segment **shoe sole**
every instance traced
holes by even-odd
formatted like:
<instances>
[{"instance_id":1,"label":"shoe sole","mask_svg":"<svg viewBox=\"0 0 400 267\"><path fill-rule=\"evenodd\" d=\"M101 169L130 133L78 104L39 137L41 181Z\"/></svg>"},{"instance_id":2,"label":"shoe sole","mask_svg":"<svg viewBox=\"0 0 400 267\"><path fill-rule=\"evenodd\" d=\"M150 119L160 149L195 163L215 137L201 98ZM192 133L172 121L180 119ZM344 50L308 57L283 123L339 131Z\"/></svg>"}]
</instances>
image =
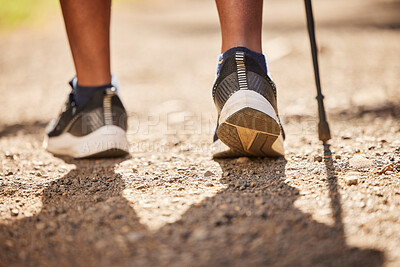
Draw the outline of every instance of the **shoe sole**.
<instances>
[{"instance_id":1,"label":"shoe sole","mask_svg":"<svg viewBox=\"0 0 400 267\"><path fill-rule=\"evenodd\" d=\"M80 137L74 136L69 133L64 133L56 137L46 137L44 141L44 146L46 150L56 155L66 156L70 156L74 158L88 158L111 157L120 157L129 153L129 144L126 137L126 133L122 128L112 125L108 125L102 127L91 133L85 136Z\"/></svg>"},{"instance_id":2,"label":"shoe sole","mask_svg":"<svg viewBox=\"0 0 400 267\"><path fill-rule=\"evenodd\" d=\"M283 140L275 111L270 103L261 95L256 92L249 90L240 90L232 95L225 104L221 112L217 134L218 138L229 147L233 151L230 153L215 154L214 157L218 157L222 155L231 155L235 156L239 154L243 156L274 157L284 156Z\"/></svg>"}]
</instances>

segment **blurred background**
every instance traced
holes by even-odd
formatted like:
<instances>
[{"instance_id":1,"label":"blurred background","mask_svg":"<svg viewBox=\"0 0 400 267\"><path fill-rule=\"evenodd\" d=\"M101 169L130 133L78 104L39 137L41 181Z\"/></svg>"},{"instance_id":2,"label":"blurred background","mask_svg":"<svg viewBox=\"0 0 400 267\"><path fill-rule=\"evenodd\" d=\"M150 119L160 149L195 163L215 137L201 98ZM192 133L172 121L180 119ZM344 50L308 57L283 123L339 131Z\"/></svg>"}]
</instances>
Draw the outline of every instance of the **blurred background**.
<instances>
[{"instance_id":1,"label":"blurred background","mask_svg":"<svg viewBox=\"0 0 400 267\"><path fill-rule=\"evenodd\" d=\"M140 115L159 109L161 104L170 100L169 96L174 92L178 93L183 110L190 112L207 112L213 109L210 93L215 71L216 59L220 51L220 39L217 13L214 1L202 0L134 1L122 0L114 3L112 22L112 56L113 72L117 74L121 83L121 94L126 99L129 111ZM396 0L319 0L314 2L323 89L325 93L328 112L347 112L374 106L392 106L399 101L400 83L398 78L400 73L400 1ZM69 90L66 82L75 75L58 2L47 0L20 0L12 1L0 0L0 88L2 97L0 101L1 125L36 121L45 122L55 115ZM309 45L306 30L303 0L266 0L264 6L264 21L263 44L270 71L278 86L280 110L283 116L302 115L315 116L314 85ZM193 94L200 105L187 105ZM191 55L202 55L196 59Z\"/></svg>"}]
</instances>

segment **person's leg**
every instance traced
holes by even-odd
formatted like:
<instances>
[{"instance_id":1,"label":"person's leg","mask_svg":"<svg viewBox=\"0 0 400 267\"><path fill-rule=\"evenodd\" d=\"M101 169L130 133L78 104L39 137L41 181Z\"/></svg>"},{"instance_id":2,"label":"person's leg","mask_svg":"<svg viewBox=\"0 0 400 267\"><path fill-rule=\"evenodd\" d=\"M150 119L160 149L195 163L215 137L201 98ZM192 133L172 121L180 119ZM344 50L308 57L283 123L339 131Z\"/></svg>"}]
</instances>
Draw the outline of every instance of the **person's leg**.
<instances>
[{"instance_id":1,"label":"person's leg","mask_svg":"<svg viewBox=\"0 0 400 267\"><path fill-rule=\"evenodd\" d=\"M274 157L285 155L283 145L284 135L278 114L275 85L267 73L266 59L262 53L262 14L263 0L216 0L220 21L222 37L222 46L218 64L217 75L212 94L218 113L217 129L214 136L213 151L213 157L261 156Z\"/></svg>"},{"instance_id":2,"label":"person's leg","mask_svg":"<svg viewBox=\"0 0 400 267\"><path fill-rule=\"evenodd\" d=\"M222 39L220 62L222 58L226 58L232 55L239 48L245 47L245 51L253 56L260 66L267 72L267 68L265 58L262 52L262 24L263 0L216 0L219 15ZM220 68L220 64L219 63L217 71L218 72Z\"/></svg>"},{"instance_id":3,"label":"person's leg","mask_svg":"<svg viewBox=\"0 0 400 267\"><path fill-rule=\"evenodd\" d=\"M216 0L219 15L222 37L222 43L221 52L223 53L234 47L245 47L259 53L262 53L261 39L262 27L262 14L263 0Z\"/></svg>"},{"instance_id":4,"label":"person's leg","mask_svg":"<svg viewBox=\"0 0 400 267\"><path fill-rule=\"evenodd\" d=\"M69 41L74 61L79 86L99 86L111 83L110 64L110 46L109 44L111 0L87 0L83 1L77 0L60 0L66 28Z\"/></svg>"},{"instance_id":5,"label":"person's leg","mask_svg":"<svg viewBox=\"0 0 400 267\"><path fill-rule=\"evenodd\" d=\"M117 93L116 85L112 84L110 70L110 52L109 37L111 0L60 0L64 17L67 33L76 69L76 77L71 81L72 91L65 106L57 119L50 123L46 129L47 134L44 144L48 151L57 155L71 156L75 158L99 157L108 157L121 156L129 153L129 144L126 136L127 124L127 113Z\"/></svg>"}]
</instances>

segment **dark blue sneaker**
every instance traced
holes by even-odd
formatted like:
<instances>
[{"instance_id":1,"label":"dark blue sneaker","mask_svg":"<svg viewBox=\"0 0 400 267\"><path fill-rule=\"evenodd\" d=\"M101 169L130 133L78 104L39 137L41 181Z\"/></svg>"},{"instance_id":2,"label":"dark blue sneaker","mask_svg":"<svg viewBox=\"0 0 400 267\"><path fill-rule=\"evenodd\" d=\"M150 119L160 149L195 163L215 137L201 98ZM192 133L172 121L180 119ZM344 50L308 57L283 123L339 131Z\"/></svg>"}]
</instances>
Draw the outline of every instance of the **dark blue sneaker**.
<instances>
[{"instance_id":1,"label":"dark blue sneaker","mask_svg":"<svg viewBox=\"0 0 400 267\"><path fill-rule=\"evenodd\" d=\"M213 88L213 98L218 111L218 125L214 136L213 153L213 157L227 157L250 156L273 157L284 156L284 134L278 114L277 105L276 89L275 85L263 68L257 62L253 57L245 52L238 49L234 55L224 59L221 66Z\"/></svg>"},{"instance_id":2,"label":"dark blue sneaker","mask_svg":"<svg viewBox=\"0 0 400 267\"><path fill-rule=\"evenodd\" d=\"M103 157L114 157L126 155L129 151L129 145L126 137L127 123L127 116L126 111L116 91L116 87L111 87L96 92L83 106L76 107L74 100L74 95L72 90L63 110L57 119L50 122L46 129L46 136L44 142L44 147L50 152L57 155L68 156L76 158ZM71 86L73 87L72 81Z\"/></svg>"}]
</instances>

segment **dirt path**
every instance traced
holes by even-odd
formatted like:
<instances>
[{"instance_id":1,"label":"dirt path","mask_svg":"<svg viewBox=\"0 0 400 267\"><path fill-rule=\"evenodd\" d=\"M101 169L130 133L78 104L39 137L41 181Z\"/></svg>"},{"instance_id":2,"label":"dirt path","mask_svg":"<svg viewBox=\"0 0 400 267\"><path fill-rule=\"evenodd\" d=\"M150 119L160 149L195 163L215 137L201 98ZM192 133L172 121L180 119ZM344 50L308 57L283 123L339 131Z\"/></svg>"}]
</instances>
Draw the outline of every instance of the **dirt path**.
<instances>
[{"instance_id":1,"label":"dirt path","mask_svg":"<svg viewBox=\"0 0 400 267\"><path fill-rule=\"evenodd\" d=\"M400 256L400 62L398 1L388 1L378 4L373 1L320 1L315 4L321 53L322 78L333 136L330 146L324 147L317 141L313 74L301 0L265 1L264 49L269 60L269 68L278 86L279 104L287 136L285 159L241 159L215 161L211 159L210 145L216 118L210 93L220 41L216 12L213 1L182 1L137 4L121 4L115 8L113 26L113 68L120 78L122 97L129 111L131 157L117 160L76 160L56 158L42 149L43 128L60 108L68 91L66 82L74 74L60 17L40 29L26 29L0 38L0 115L0 266L111 266L161 265L166 266L264 266L268 265L285 266L400 266Z\"/></svg>"}]
</instances>

